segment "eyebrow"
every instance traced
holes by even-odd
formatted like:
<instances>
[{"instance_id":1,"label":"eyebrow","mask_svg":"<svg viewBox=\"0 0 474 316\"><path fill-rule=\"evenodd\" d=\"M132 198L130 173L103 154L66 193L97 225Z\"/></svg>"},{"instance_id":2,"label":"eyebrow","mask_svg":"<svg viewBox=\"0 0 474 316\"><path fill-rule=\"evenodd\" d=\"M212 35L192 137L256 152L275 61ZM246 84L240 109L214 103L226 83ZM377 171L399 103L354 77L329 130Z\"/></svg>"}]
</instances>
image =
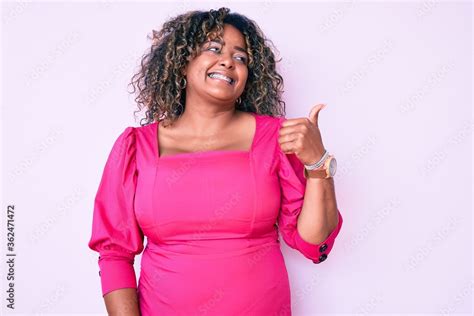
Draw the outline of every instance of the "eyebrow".
<instances>
[{"instance_id":1,"label":"eyebrow","mask_svg":"<svg viewBox=\"0 0 474 316\"><path fill-rule=\"evenodd\" d=\"M234 46L234 50L235 49L239 51L243 52L247 54L247 51L243 48L239 46ZM212 42L216 42L220 44L224 44L220 41L222 40L217 39L213 39L209 41Z\"/></svg>"}]
</instances>

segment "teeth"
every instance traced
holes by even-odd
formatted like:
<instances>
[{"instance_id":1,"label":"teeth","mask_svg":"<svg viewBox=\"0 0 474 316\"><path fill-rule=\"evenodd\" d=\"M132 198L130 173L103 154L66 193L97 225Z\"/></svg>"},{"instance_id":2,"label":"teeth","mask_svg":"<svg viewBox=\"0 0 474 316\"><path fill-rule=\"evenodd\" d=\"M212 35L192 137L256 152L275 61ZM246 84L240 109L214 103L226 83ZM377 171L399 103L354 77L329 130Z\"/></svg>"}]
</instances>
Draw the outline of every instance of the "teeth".
<instances>
[{"instance_id":1,"label":"teeth","mask_svg":"<svg viewBox=\"0 0 474 316\"><path fill-rule=\"evenodd\" d=\"M224 75L216 73L213 73L209 74L209 77L214 78L224 79L225 80L231 84L233 83L233 80L230 78Z\"/></svg>"}]
</instances>

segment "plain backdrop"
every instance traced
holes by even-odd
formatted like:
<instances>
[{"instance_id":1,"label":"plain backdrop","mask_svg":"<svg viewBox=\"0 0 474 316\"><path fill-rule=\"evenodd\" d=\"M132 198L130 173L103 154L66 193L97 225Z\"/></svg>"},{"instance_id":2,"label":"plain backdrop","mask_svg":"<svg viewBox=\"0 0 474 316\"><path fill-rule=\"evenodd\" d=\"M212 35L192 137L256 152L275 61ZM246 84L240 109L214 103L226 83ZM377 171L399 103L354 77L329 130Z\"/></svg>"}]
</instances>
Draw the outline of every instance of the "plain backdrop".
<instances>
[{"instance_id":1,"label":"plain backdrop","mask_svg":"<svg viewBox=\"0 0 474 316\"><path fill-rule=\"evenodd\" d=\"M91 233L93 202L107 156L115 139L126 126L139 126L139 119L134 119L133 111L137 109L128 85L150 43L147 37L168 18L192 9L207 10L225 6L256 21L278 49L278 68L284 78L288 118L305 117L314 104L327 103L318 118L325 147L339 160L335 179L336 195L344 223L331 254L323 264L316 265L285 244L281 244L290 279L293 315L356 314L472 314L472 146L472 3L467 1L448 1L244 2L118 2L12 2L2 2L1 36L2 230L2 312L12 312L6 309L7 208L14 204L16 314L105 314L97 265L98 254L86 247ZM134 264L138 280L141 256L137 256Z\"/></svg>"}]
</instances>

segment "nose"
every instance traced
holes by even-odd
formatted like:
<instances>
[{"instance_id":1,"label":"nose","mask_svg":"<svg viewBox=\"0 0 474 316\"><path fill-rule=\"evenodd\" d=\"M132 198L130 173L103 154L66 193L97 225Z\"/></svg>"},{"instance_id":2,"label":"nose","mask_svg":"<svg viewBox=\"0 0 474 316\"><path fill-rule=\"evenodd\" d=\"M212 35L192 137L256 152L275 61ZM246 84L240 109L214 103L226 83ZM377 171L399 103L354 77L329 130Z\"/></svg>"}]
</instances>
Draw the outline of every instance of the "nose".
<instances>
[{"instance_id":1,"label":"nose","mask_svg":"<svg viewBox=\"0 0 474 316\"><path fill-rule=\"evenodd\" d=\"M219 61L219 64L225 67L230 69L234 67L234 61L231 55L230 57L229 54L223 54L225 53L221 54L221 57Z\"/></svg>"}]
</instances>

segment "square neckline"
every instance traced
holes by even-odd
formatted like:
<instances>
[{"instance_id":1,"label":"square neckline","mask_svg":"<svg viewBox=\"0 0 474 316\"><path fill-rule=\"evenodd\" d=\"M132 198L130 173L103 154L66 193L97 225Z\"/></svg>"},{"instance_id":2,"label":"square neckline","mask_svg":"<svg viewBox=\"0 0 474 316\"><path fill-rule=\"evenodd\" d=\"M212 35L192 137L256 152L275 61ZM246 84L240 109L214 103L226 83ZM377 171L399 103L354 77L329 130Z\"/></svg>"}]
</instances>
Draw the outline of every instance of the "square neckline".
<instances>
[{"instance_id":1,"label":"square neckline","mask_svg":"<svg viewBox=\"0 0 474 316\"><path fill-rule=\"evenodd\" d=\"M251 114L255 120L255 129L251 144L250 149L246 150L217 150L201 151L187 152L164 156L160 156L159 141L158 137L159 133L159 121L155 121L154 135L155 153L157 162L164 159L182 158L198 156L206 157L211 156L222 154L242 154L249 155L253 152L256 141L259 128L259 123L258 114L253 112L245 112Z\"/></svg>"}]
</instances>

